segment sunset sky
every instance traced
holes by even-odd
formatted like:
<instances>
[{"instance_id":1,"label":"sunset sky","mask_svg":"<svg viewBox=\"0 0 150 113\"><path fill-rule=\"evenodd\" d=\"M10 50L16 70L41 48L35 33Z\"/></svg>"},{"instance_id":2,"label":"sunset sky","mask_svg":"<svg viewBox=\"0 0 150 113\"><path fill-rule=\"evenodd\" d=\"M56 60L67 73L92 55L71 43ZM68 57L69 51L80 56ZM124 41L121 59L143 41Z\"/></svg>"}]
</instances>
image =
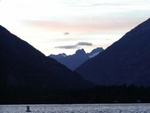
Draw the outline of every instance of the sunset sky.
<instances>
[{"instance_id":1,"label":"sunset sky","mask_svg":"<svg viewBox=\"0 0 150 113\"><path fill-rule=\"evenodd\" d=\"M114 42L120 38L127 32L142 22L148 19L150 15L150 0L0 0L0 24L16 35L30 44L39 50L46 55L52 54L56 54L61 53L72 54L78 49L84 48L88 52L97 47L101 47L106 48Z\"/></svg>"}]
</instances>

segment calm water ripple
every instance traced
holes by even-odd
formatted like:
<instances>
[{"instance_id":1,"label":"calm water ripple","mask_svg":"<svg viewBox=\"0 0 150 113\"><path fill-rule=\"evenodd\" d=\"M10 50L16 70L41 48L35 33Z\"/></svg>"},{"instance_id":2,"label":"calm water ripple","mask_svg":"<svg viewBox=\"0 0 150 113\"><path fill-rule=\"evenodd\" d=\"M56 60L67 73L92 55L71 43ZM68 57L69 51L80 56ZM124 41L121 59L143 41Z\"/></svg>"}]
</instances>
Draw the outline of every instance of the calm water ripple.
<instances>
[{"instance_id":1,"label":"calm water ripple","mask_svg":"<svg viewBox=\"0 0 150 113\"><path fill-rule=\"evenodd\" d=\"M150 113L150 104L66 104L62 105L56 104L58 105L0 105L0 113ZM31 112L26 112L27 108L27 106L31 106L30 107Z\"/></svg>"}]
</instances>

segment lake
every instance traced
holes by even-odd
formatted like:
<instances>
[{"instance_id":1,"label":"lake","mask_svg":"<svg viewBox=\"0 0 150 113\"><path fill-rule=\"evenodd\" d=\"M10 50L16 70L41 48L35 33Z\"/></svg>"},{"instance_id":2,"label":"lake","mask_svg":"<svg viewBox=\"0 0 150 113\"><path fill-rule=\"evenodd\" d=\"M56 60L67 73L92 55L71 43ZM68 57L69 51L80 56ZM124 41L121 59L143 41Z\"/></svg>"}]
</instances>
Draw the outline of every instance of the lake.
<instances>
[{"instance_id":1,"label":"lake","mask_svg":"<svg viewBox=\"0 0 150 113\"><path fill-rule=\"evenodd\" d=\"M150 104L61 104L63 105L59 104L53 105L53 104L51 105L0 105L0 113L27 113L26 110L27 110L27 106L31 106L30 107L31 112L28 113L150 113Z\"/></svg>"}]
</instances>

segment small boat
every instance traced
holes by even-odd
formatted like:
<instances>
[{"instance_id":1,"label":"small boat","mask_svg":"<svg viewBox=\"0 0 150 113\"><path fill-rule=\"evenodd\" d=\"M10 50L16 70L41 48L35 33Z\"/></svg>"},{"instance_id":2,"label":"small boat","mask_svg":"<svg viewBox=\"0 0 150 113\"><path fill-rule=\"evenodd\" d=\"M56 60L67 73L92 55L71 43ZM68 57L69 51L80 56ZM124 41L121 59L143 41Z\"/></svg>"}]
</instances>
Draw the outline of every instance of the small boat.
<instances>
[{"instance_id":1,"label":"small boat","mask_svg":"<svg viewBox=\"0 0 150 113\"><path fill-rule=\"evenodd\" d=\"M27 108L26 112L31 112L30 107L31 106L27 106Z\"/></svg>"}]
</instances>

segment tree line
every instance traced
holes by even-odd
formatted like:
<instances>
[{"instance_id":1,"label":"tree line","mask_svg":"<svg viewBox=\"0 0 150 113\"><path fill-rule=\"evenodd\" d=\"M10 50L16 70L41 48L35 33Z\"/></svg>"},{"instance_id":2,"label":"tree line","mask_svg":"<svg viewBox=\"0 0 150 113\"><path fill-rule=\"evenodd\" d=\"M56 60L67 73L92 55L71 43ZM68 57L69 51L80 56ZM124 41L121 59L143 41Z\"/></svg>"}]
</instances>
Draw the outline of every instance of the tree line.
<instances>
[{"instance_id":1,"label":"tree line","mask_svg":"<svg viewBox=\"0 0 150 113\"><path fill-rule=\"evenodd\" d=\"M138 103L136 102L149 103L150 101L150 87L144 88L146 87L128 86L97 86L92 88L86 89L78 89L60 90L40 89L35 89L28 87L15 87L3 85L3 87L1 84L0 89L0 104L66 104L91 103L89 104L96 103Z\"/></svg>"}]
</instances>

